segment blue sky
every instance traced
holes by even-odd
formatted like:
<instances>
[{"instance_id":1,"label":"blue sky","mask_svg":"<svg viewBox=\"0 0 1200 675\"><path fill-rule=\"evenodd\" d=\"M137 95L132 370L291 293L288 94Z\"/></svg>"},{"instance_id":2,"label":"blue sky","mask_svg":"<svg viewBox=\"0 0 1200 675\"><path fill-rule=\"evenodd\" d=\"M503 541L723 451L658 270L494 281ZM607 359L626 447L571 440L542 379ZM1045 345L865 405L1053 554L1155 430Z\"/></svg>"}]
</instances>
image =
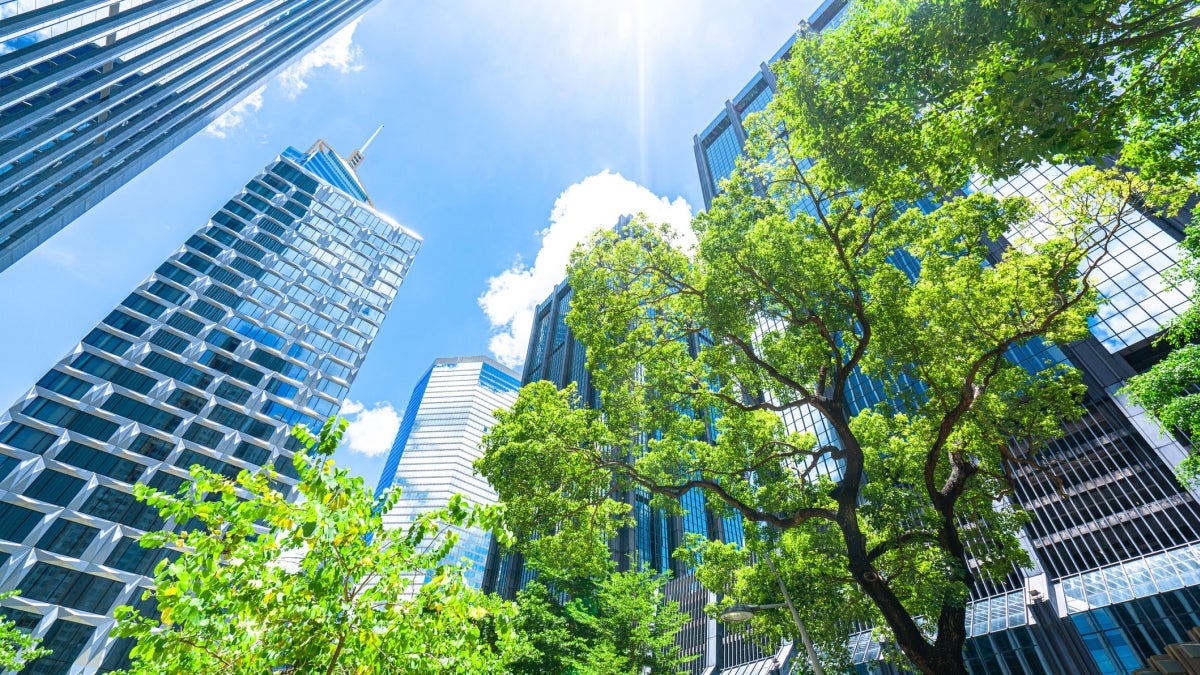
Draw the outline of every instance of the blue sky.
<instances>
[{"instance_id":1,"label":"blue sky","mask_svg":"<svg viewBox=\"0 0 1200 675\"><path fill-rule=\"evenodd\" d=\"M355 26L284 78L273 80L220 129L193 138L0 275L7 330L0 332L0 354L8 355L0 376L0 401L14 401L253 175L290 144L303 148L322 137L346 155L380 123L387 126L370 148L359 174L378 208L421 234L426 241L349 395L357 422L353 437L337 458L374 485L387 455L380 451L416 380L436 357L490 353L512 360L528 327L527 311L561 275L562 256L581 235L626 211L643 210L680 224L702 203L691 140L813 10L817 0L734 2L726 0L475 2L416 3L382 0Z\"/></svg>"}]
</instances>

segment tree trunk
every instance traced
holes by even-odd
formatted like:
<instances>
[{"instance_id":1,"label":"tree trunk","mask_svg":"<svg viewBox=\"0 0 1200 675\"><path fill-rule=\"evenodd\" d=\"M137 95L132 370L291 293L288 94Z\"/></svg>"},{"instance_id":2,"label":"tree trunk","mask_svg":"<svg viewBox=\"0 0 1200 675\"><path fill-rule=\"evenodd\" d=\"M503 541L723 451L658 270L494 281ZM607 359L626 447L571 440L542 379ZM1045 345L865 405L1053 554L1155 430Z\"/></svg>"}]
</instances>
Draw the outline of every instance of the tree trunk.
<instances>
[{"instance_id":1,"label":"tree trunk","mask_svg":"<svg viewBox=\"0 0 1200 675\"><path fill-rule=\"evenodd\" d=\"M957 649L939 649L923 658L920 663L913 661L913 665L922 673L928 675L969 675L965 665L964 655L961 643Z\"/></svg>"}]
</instances>

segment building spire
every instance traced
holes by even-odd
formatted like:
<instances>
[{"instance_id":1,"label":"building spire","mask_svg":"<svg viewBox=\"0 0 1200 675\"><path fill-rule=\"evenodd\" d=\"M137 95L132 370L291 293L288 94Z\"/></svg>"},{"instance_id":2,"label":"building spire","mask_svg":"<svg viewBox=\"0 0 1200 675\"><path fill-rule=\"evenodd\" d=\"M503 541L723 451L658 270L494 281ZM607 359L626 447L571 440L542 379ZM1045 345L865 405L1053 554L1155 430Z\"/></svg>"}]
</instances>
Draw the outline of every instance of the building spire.
<instances>
[{"instance_id":1,"label":"building spire","mask_svg":"<svg viewBox=\"0 0 1200 675\"><path fill-rule=\"evenodd\" d=\"M367 140L360 148L353 151L346 160L352 169L356 170L363 161L366 149L385 126L381 124L371 135Z\"/></svg>"}]
</instances>

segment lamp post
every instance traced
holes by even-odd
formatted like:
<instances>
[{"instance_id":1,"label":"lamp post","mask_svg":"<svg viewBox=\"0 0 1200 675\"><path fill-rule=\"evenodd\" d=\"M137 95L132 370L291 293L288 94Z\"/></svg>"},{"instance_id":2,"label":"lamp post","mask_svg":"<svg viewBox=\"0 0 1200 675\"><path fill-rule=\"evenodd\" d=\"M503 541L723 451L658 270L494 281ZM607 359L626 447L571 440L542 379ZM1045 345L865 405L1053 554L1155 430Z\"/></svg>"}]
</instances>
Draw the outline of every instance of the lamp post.
<instances>
[{"instance_id":1,"label":"lamp post","mask_svg":"<svg viewBox=\"0 0 1200 675\"><path fill-rule=\"evenodd\" d=\"M806 649L809 661L815 675L824 675L815 647L799 614L784 584L773 563L772 557L769 553L765 556L769 567L783 595L785 602L760 605L734 604L720 614L720 620L733 623L748 621L758 611L788 607L802 642Z\"/></svg>"}]
</instances>

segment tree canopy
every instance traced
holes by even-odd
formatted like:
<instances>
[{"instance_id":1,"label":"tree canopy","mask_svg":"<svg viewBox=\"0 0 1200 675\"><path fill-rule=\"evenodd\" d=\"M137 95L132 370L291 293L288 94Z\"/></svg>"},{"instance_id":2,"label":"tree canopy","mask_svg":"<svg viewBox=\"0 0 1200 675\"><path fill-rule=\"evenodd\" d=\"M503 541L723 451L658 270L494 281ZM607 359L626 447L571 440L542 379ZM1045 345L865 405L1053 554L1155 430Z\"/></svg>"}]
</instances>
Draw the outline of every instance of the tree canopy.
<instances>
[{"instance_id":1,"label":"tree canopy","mask_svg":"<svg viewBox=\"0 0 1200 675\"><path fill-rule=\"evenodd\" d=\"M7 671L18 671L27 663L51 653L49 649L40 647L41 640L18 628L14 621L6 617L0 616L0 669ZM11 591L0 593L0 600L17 596L20 592Z\"/></svg>"},{"instance_id":2,"label":"tree canopy","mask_svg":"<svg viewBox=\"0 0 1200 675\"><path fill-rule=\"evenodd\" d=\"M234 481L194 465L194 482L173 496L139 484L134 493L180 524L196 519L200 526L185 533L160 531L142 536L144 547L176 546L184 551L178 559L157 565L154 588L147 592L157 603L158 616L143 616L129 607L118 608L115 636L136 638L130 674L201 673L235 675L269 673L502 673L506 662L521 651L514 630L515 607L466 584L460 565L443 562L456 539L449 526L496 525L496 508L468 508L458 496L444 509L420 516L407 531L384 529L382 518L400 496L395 492L377 502L361 480L334 466L330 457L346 426L331 419L317 438L299 425L295 432L308 446L295 454L300 500L291 503L271 487L271 472L243 473Z\"/></svg>"},{"instance_id":3,"label":"tree canopy","mask_svg":"<svg viewBox=\"0 0 1200 675\"><path fill-rule=\"evenodd\" d=\"M614 497L626 490L645 490L659 507L678 513L683 494L701 489L711 503L750 522L748 537L777 541L791 570L805 570L811 582L796 592L816 635L832 640L854 619L885 627L908 659L925 673L961 673L967 591L977 578L999 580L1028 561L1015 537L1025 515L1001 501L1009 489L1005 463L1037 463L1008 444L1014 437L1037 443L1060 435L1062 422L1080 416L1084 387L1077 371L1042 354L1019 362L1012 349L1062 344L1083 338L1099 299L1088 275L1140 202L1177 204L1182 197L1131 174L1086 167L1062 184L1054 220L1023 198L977 194L948 201L927 212L892 198L867 201L864 193L818 182L786 138L777 135L754 168L744 167L693 226L699 243L694 252L682 251L667 228L638 219L622 233L600 232L573 255L568 275L574 294L567 322L587 349L589 370L604 410L582 408L574 391L542 382L527 385L485 438L485 456L476 464L506 503L506 519L535 567L590 572L608 555L607 540L632 521L628 504ZM811 415L825 438L790 430L781 416ZM859 405L847 395L850 387L874 387L873 404ZM694 356L683 338L699 334L704 347ZM1008 233L1013 246L996 246Z\"/></svg>"},{"instance_id":4,"label":"tree canopy","mask_svg":"<svg viewBox=\"0 0 1200 675\"><path fill-rule=\"evenodd\" d=\"M1200 172L1200 17L1200 6L1193 0L855 0L837 30L803 31L780 68L780 94L775 103L787 112L789 134L835 181L880 190L880 194L943 194L963 185L973 173L1003 178L1044 161L1084 163L1108 156L1154 180L1193 178Z\"/></svg>"}]
</instances>

